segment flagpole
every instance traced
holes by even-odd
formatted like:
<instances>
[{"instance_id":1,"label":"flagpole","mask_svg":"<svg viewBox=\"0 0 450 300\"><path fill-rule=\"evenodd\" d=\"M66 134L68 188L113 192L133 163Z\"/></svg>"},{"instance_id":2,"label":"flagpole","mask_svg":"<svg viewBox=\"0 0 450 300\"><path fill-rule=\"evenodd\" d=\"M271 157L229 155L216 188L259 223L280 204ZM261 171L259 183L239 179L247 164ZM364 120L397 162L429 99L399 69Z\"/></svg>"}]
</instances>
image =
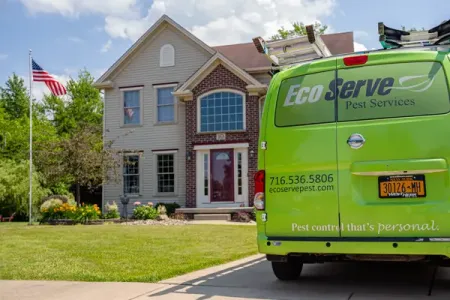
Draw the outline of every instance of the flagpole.
<instances>
[{"instance_id":1,"label":"flagpole","mask_svg":"<svg viewBox=\"0 0 450 300\"><path fill-rule=\"evenodd\" d=\"M33 118L32 109L32 86L33 82L32 63L32 51L30 48L29 53L29 76L30 80L29 99L29 115L30 119L29 123L30 129L29 144L30 142L29 149L29 158L30 162L29 169L29 225L32 225L32 182L33 184L32 178L33 174L32 149L32 122Z\"/></svg>"}]
</instances>

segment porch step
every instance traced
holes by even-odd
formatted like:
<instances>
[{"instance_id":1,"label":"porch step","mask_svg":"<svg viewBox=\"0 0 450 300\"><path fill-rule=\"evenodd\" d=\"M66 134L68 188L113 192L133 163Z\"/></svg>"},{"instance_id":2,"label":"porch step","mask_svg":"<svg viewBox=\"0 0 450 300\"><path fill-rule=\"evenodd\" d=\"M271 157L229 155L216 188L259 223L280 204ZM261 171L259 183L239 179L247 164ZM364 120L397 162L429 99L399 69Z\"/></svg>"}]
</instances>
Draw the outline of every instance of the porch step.
<instances>
[{"instance_id":1,"label":"porch step","mask_svg":"<svg viewBox=\"0 0 450 300\"><path fill-rule=\"evenodd\" d=\"M253 207L220 207L216 208L177 208L175 213L196 214L227 214L241 212L251 212L253 211Z\"/></svg>"},{"instance_id":2,"label":"porch step","mask_svg":"<svg viewBox=\"0 0 450 300\"><path fill-rule=\"evenodd\" d=\"M194 216L194 220L209 220L207 221L216 220L221 220L230 221L231 219L231 215L229 214L195 214Z\"/></svg>"}]
</instances>

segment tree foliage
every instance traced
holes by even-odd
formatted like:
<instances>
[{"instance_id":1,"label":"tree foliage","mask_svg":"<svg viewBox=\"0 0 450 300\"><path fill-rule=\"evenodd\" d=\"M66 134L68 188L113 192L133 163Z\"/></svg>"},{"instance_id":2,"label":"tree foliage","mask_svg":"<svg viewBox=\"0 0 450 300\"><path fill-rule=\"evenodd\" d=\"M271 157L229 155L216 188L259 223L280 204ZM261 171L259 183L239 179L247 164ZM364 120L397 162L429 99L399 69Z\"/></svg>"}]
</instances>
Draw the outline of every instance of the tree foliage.
<instances>
[{"instance_id":1,"label":"tree foliage","mask_svg":"<svg viewBox=\"0 0 450 300\"><path fill-rule=\"evenodd\" d=\"M96 188L112 179L116 179L120 156L112 148L113 141L104 146L102 129L103 109L103 102L99 91L93 87L94 79L87 70L80 70L77 79L70 79L66 86L68 93L65 97L56 97L52 95L46 95L42 102L33 102L33 164L34 168L33 181L33 202L36 206L42 198L52 194L68 195L70 186L78 186L77 199L80 203L79 186ZM0 213L28 212L29 140L29 100L28 91L22 78L14 74L8 78L4 87L0 87Z\"/></svg>"},{"instance_id":2,"label":"tree foliage","mask_svg":"<svg viewBox=\"0 0 450 300\"><path fill-rule=\"evenodd\" d=\"M292 25L292 29L285 29L283 25L279 30L278 28L278 33L270 37L271 40L277 40L295 37L302 36L307 34L306 29L306 25L302 22L294 22L290 25ZM322 23L316 22L313 26L315 33L319 35L324 34L328 28L328 27L329 26L325 25L320 24Z\"/></svg>"},{"instance_id":3,"label":"tree foliage","mask_svg":"<svg viewBox=\"0 0 450 300\"><path fill-rule=\"evenodd\" d=\"M28 215L29 199L29 161L16 161L8 159L2 159L0 162L0 212L10 214L14 212L20 215ZM37 208L42 198L48 195L50 191L46 188L43 178L39 172L33 172L33 196L32 200L33 206L33 213L37 213Z\"/></svg>"},{"instance_id":4,"label":"tree foliage","mask_svg":"<svg viewBox=\"0 0 450 300\"><path fill-rule=\"evenodd\" d=\"M0 105L4 110L7 116L11 119L17 119L29 115L29 97L27 93L27 89L25 87L24 80L18 76L14 73L8 80L5 87L0 88Z\"/></svg>"},{"instance_id":5,"label":"tree foliage","mask_svg":"<svg viewBox=\"0 0 450 300\"><path fill-rule=\"evenodd\" d=\"M79 126L70 136L65 136L58 140L49 142L46 147L53 152L49 153L43 152L39 159L43 173L49 182L56 184L59 182L67 182L75 184L77 188L76 198L79 205L80 203L80 186L91 188L99 186L107 182L118 178L117 171L120 164L119 155L110 147L103 147L102 132L98 127L91 125Z\"/></svg>"},{"instance_id":6,"label":"tree foliage","mask_svg":"<svg viewBox=\"0 0 450 300\"><path fill-rule=\"evenodd\" d=\"M59 135L71 135L85 125L91 125L102 126L103 110L103 104L99 90L92 86L94 79L86 69L79 72L78 80L70 79L67 85L67 93L70 100L66 101L62 98L51 95L44 98L44 109L46 113L52 116L54 125Z\"/></svg>"}]
</instances>

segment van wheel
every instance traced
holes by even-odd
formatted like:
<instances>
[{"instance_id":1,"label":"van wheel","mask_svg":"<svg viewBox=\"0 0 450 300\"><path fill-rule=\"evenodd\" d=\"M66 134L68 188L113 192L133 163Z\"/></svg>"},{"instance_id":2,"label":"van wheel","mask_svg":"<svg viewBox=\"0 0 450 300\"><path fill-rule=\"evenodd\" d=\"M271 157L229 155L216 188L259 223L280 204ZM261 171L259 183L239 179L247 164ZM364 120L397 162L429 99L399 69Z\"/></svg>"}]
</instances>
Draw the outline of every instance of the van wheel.
<instances>
[{"instance_id":1,"label":"van wheel","mask_svg":"<svg viewBox=\"0 0 450 300\"><path fill-rule=\"evenodd\" d=\"M275 275L279 280L285 281L289 281L298 279L302 271L303 265L303 263L295 261L291 261L287 262L272 262L272 268Z\"/></svg>"}]
</instances>

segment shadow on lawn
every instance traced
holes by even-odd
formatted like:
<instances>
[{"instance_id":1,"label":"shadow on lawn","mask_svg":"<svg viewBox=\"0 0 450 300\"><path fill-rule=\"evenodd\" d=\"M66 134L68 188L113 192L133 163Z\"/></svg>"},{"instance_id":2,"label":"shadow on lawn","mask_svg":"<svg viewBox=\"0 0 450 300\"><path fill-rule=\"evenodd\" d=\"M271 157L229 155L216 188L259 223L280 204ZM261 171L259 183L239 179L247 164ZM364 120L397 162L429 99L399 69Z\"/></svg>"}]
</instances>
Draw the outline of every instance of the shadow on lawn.
<instances>
[{"instance_id":1,"label":"shadow on lawn","mask_svg":"<svg viewBox=\"0 0 450 300\"><path fill-rule=\"evenodd\" d=\"M429 284L434 268L416 264L374 263L342 263L310 265L305 265L300 280L293 282L280 282L273 275L270 264L264 259L258 259L251 262L202 277L180 283L169 280L163 281L170 286L148 296L151 299L157 299L164 296L176 299L184 295L188 298L202 300L214 297L224 297L246 299L373 299L450 299L450 269L442 268L438 270L433 292L431 297L427 296Z\"/></svg>"}]
</instances>

